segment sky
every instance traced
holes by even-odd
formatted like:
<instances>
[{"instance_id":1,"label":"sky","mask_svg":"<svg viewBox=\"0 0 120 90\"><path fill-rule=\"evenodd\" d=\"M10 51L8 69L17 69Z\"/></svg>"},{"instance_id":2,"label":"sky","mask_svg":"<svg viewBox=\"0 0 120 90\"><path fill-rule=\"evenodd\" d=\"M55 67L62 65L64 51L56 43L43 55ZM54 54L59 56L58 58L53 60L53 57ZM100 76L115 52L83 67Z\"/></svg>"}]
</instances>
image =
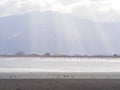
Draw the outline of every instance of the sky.
<instances>
[{"instance_id":1,"label":"sky","mask_svg":"<svg viewBox=\"0 0 120 90\"><path fill-rule=\"evenodd\" d=\"M120 21L120 0L0 0L0 16L2 17L6 16L19 14L24 13L36 11L39 11L44 12L49 10L50 11L58 12L63 13L67 13L72 14L76 16L81 18L90 19L94 21Z\"/></svg>"}]
</instances>

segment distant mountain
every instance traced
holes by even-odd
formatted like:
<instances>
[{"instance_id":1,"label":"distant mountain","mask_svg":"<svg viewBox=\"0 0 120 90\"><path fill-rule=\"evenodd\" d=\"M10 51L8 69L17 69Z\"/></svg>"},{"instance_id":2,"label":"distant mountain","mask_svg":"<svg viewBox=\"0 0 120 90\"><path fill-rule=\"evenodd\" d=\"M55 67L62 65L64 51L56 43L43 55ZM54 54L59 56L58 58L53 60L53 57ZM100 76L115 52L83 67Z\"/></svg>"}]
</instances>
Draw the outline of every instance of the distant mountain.
<instances>
[{"instance_id":1,"label":"distant mountain","mask_svg":"<svg viewBox=\"0 0 120 90\"><path fill-rule=\"evenodd\" d=\"M115 54L120 54L120 39L119 41L120 35L120 23L114 23L110 22L102 23L96 23L92 21L81 19L76 17L71 14L64 14L53 12L48 11L46 12L35 12L24 14L11 16L0 18L0 53L6 53L11 54L16 52L23 51L27 53L38 53L43 54L49 52L49 53L58 54L83 54L81 55L88 54L112 54L117 53Z\"/></svg>"}]
</instances>

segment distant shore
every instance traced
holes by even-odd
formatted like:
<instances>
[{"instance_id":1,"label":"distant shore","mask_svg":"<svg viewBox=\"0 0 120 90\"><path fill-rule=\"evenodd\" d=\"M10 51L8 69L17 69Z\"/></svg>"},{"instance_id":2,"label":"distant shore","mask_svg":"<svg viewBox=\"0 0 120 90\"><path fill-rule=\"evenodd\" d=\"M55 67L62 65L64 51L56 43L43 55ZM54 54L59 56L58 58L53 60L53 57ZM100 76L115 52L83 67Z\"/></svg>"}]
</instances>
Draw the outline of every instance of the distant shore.
<instances>
[{"instance_id":1,"label":"distant shore","mask_svg":"<svg viewBox=\"0 0 120 90\"><path fill-rule=\"evenodd\" d=\"M109 56L97 55L89 56L85 55L87 56L75 55L0 55L0 58L120 58L120 56Z\"/></svg>"}]
</instances>

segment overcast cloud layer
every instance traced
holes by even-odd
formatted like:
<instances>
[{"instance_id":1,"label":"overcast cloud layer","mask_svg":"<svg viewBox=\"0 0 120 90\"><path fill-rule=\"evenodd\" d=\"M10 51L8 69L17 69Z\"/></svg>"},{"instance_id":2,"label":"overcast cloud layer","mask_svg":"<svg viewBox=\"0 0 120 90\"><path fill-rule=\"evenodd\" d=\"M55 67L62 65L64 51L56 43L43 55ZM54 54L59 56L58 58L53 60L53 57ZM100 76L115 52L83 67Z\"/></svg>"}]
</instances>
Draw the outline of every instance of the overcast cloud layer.
<instances>
[{"instance_id":1,"label":"overcast cloud layer","mask_svg":"<svg viewBox=\"0 0 120 90\"><path fill-rule=\"evenodd\" d=\"M18 14L29 12L36 11L41 11L43 12L48 10L63 13L69 13L81 18L90 19L94 21L120 21L120 0L0 0L0 16L6 16Z\"/></svg>"}]
</instances>

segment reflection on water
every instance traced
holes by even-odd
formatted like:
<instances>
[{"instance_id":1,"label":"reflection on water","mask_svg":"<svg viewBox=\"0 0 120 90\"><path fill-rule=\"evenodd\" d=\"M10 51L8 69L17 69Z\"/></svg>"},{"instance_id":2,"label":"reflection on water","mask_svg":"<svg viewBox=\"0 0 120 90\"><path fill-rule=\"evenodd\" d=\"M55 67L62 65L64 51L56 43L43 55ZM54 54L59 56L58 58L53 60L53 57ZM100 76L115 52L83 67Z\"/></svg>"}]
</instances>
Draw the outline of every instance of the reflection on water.
<instances>
[{"instance_id":1,"label":"reflection on water","mask_svg":"<svg viewBox=\"0 0 120 90\"><path fill-rule=\"evenodd\" d=\"M42 71L47 72L119 72L120 70L120 61L117 59L113 59L115 60L111 59L107 60L108 59L96 59L80 58L0 58L0 70L1 72L14 71L25 71L25 72L27 71L44 72Z\"/></svg>"}]
</instances>

